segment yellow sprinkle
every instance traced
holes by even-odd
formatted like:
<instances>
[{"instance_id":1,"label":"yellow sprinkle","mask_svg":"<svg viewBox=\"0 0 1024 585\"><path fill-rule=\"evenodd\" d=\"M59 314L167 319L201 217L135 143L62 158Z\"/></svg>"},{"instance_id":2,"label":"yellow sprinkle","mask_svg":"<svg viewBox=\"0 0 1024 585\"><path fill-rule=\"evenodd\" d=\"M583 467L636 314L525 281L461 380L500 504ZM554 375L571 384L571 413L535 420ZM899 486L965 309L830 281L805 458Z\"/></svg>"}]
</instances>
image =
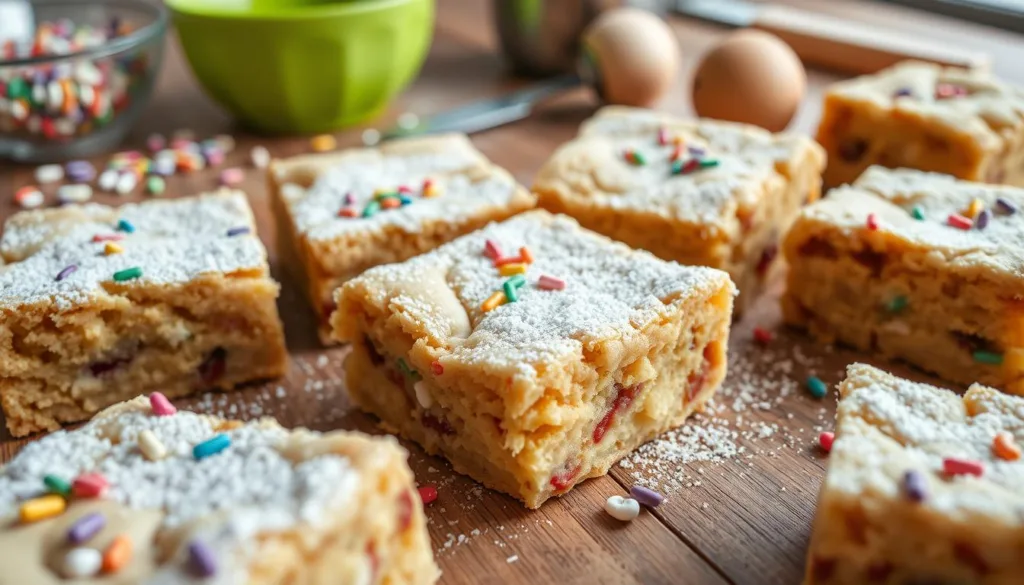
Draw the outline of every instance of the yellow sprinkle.
<instances>
[{"instance_id":1,"label":"yellow sprinkle","mask_svg":"<svg viewBox=\"0 0 1024 585\"><path fill-rule=\"evenodd\" d=\"M671 141L673 145L678 146L682 146L686 143L684 139L681 135L677 135L673 137L672 141Z\"/></svg>"},{"instance_id":2,"label":"yellow sprinkle","mask_svg":"<svg viewBox=\"0 0 1024 585\"><path fill-rule=\"evenodd\" d=\"M512 263L508 264L505 264L499 267L499 274L502 276L511 276L517 274L523 274L527 271L525 263Z\"/></svg>"},{"instance_id":3,"label":"yellow sprinkle","mask_svg":"<svg viewBox=\"0 0 1024 585\"><path fill-rule=\"evenodd\" d=\"M323 152L335 149L337 145L335 138L331 135L327 134L324 134L313 137L310 141L311 148L316 152Z\"/></svg>"},{"instance_id":4,"label":"yellow sprinkle","mask_svg":"<svg viewBox=\"0 0 1024 585\"><path fill-rule=\"evenodd\" d=\"M104 253L107 255L118 254L123 252L123 248L117 244L113 242L106 242L104 249Z\"/></svg>"},{"instance_id":5,"label":"yellow sprinkle","mask_svg":"<svg viewBox=\"0 0 1024 585\"><path fill-rule=\"evenodd\" d=\"M498 291L491 295L483 304L481 308L484 312L488 312L503 304L507 301L506 297L503 291Z\"/></svg>"},{"instance_id":6,"label":"yellow sprinkle","mask_svg":"<svg viewBox=\"0 0 1024 585\"><path fill-rule=\"evenodd\" d=\"M983 208L983 202L979 199L973 199L968 208L964 211L963 215L969 218L973 219L980 213Z\"/></svg>"},{"instance_id":7,"label":"yellow sprinkle","mask_svg":"<svg viewBox=\"0 0 1024 585\"><path fill-rule=\"evenodd\" d=\"M66 501L62 496L55 494L51 494L24 502L20 508L20 519L22 523L30 523L56 516L64 512L66 508Z\"/></svg>"},{"instance_id":8,"label":"yellow sprinkle","mask_svg":"<svg viewBox=\"0 0 1024 585\"><path fill-rule=\"evenodd\" d=\"M431 198L439 195L438 187L432 185L427 188L423 190L422 196L426 198Z\"/></svg>"}]
</instances>

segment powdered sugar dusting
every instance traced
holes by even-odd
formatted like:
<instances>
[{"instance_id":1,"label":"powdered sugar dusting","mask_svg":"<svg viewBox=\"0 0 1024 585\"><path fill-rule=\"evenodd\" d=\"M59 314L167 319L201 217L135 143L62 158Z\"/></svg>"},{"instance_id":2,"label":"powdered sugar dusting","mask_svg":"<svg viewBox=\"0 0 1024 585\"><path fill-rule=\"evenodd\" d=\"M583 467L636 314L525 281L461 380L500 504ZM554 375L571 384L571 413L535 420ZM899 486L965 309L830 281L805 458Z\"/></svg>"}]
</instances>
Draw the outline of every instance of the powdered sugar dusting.
<instances>
[{"instance_id":1,"label":"powdered sugar dusting","mask_svg":"<svg viewBox=\"0 0 1024 585\"><path fill-rule=\"evenodd\" d=\"M94 204L24 212L12 216L5 225L0 251L7 265L0 268L0 305L10 307L53 300L60 309L70 308L106 294L104 284L113 282L113 273L133 267L142 268L141 277L118 284L129 287L185 283L203 274L244 271L267 271L266 252L255 233L252 214L243 192L224 191L219 193L195 197L130 204L115 208ZM124 237L117 244L123 252L104 254L105 242L93 242L96 235ZM250 227L250 233L228 237L227 230L243 226ZM118 231L118 220L125 220L134 228L134 232ZM58 281L56 276L72 264L78 268Z\"/></svg>"}]
</instances>

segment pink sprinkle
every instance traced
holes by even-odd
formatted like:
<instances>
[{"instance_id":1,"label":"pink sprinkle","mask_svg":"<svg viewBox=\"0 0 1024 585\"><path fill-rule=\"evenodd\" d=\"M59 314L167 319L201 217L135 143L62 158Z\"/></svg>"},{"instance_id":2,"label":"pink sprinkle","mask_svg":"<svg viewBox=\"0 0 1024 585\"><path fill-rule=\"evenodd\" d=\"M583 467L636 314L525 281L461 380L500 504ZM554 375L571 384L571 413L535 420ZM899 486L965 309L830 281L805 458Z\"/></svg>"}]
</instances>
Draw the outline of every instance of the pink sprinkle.
<instances>
[{"instance_id":1,"label":"pink sprinkle","mask_svg":"<svg viewBox=\"0 0 1024 585\"><path fill-rule=\"evenodd\" d=\"M965 230L969 230L973 225L973 221L959 214L950 214L947 221L950 226Z\"/></svg>"},{"instance_id":2,"label":"pink sprinkle","mask_svg":"<svg viewBox=\"0 0 1024 585\"><path fill-rule=\"evenodd\" d=\"M159 392L153 392L150 396L150 402L153 413L158 416L165 416L174 415L177 411L177 410L165 395Z\"/></svg>"},{"instance_id":3,"label":"pink sprinkle","mask_svg":"<svg viewBox=\"0 0 1024 585\"><path fill-rule=\"evenodd\" d=\"M485 243L485 255L493 260L496 260L502 257L502 254L500 248L497 243L492 240L488 239Z\"/></svg>"},{"instance_id":4,"label":"pink sprinkle","mask_svg":"<svg viewBox=\"0 0 1024 585\"><path fill-rule=\"evenodd\" d=\"M343 201L344 205L352 205L354 202L354 197L351 192L349 192L345 194Z\"/></svg>"},{"instance_id":5,"label":"pink sprinkle","mask_svg":"<svg viewBox=\"0 0 1024 585\"><path fill-rule=\"evenodd\" d=\"M953 475L971 475L979 477L982 476L984 469L982 463L978 461L948 457L943 459L943 470L946 474Z\"/></svg>"},{"instance_id":6,"label":"pink sprinkle","mask_svg":"<svg viewBox=\"0 0 1024 585\"><path fill-rule=\"evenodd\" d=\"M222 170L219 177L220 182L222 185L231 186L241 183L244 179L244 172L241 168L235 167Z\"/></svg>"},{"instance_id":7,"label":"pink sprinkle","mask_svg":"<svg viewBox=\"0 0 1024 585\"><path fill-rule=\"evenodd\" d=\"M755 327L753 331L753 336L756 341L761 344L765 345L773 341L774 336L772 332L763 328L759 327Z\"/></svg>"},{"instance_id":8,"label":"pink sprinkle","mask_svg":"<svg viewBox=\"0 0 1024 585\"><path fill-rule=\"evenodd\" d=\"M835 436L833 432L822 432L819 436L819 443L822 449L826 452L830 452L832 448L834 442Z\"/></svg>"},{"instance_id":9,"label":"pink sprinkle","mask_svg":"<svg viewBox=\"0 0 1024 585\"><path fill-rule=\"evenodd\" d=\"M879 226L877 216L873 213L868 214L866 224L868 229L873 231L878 230Z\"/></svg>"},{"instance_id":10,"label":"pink sprinkle","mask_svg":"<svg viewBox=\"0 0 1024 585\"><path fill-rule=\"evenodd\" d=\"M566 286L566 281L557 277L546 275L542 275L538 278L537 287L543 290L563 290Z\"/></svg>"},{"instance_id":11,"label":"pink sprinkle","mask_svg":"<svg viewBox=\"0 0 1024 585\"><path fill-rule=\"evenodd\" d=\"M664 128L660 128L658 132L658 145L664 145L668 144L668 131Z\"/></svg>"},{"instance_id":12,"label":"pink sprinkle","mask_svg":"<svg viewBox=\"0 0 1024 585\"><path fill-rule=\"evenodd\" d=\"M72 484L72 493L77 498L102 498L105 494L109 487L109 483L103 475L99 473L86 473L77 477Z\"/></svg>"},{"instance_id":13,"label":"pink sprinkle","mask_svg":"<svg viewBox=\"0 0 1024 585\"><path fill-rule=\"evenodd\" d=\"M170 144L172 149L177 150L181 150L189 148L193 143L192 141L184 138L174 138Z\"/></svg>"},{"instance_id":14,"label":"pink sprinkle","mask_svg":"<svg viewBox=\"0 0 1024 585\"><path fill-rule=\"evenodd\" d=\"M425 179L423 182L422 186L422 190L425 191L429 190L433 185L433 180L431 179Z\"/></svg>"},{"instance_id":15,"label":"pink sprinkle","mask_svg":"<svg viewBox=\"0 0 1024 585\"><path fill-rule=\"evenodd\" d=\"M166 144L166 140L163 135L159 134L151 134L147 139L147 148L152 152L156 152L161 150L165 148Z\"/></svg>"},{"instance_id":16,"label":"pink sprinkle","mask_svg":"<svg viewBox=\"0 0 1024 585\"><path fill-rule=\"evenodd\" d=\"M411 188L405 185L404 185L397 187L397 192L402 193L408 194L413 192Z\"/></svg>"}]
</instances>

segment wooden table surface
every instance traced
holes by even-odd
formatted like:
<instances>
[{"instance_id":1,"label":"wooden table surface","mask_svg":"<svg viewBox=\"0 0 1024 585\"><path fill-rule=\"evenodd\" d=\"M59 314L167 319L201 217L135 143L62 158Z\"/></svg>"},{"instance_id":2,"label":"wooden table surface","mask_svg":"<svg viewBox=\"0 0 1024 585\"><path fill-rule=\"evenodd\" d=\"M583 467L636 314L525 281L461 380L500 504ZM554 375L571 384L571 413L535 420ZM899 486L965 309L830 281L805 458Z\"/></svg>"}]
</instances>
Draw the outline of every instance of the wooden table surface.
<instances>
[{"instance_id":1,"label":"wooden table surface","mask_svg":"<svg viewBox=\"0 0 1024 585\"><path fill-rule=\"evenodd\" d=\"M817 346L797 333L778 328L777 291L760 299L753 312L733 326L729 377L710 411L641 450L607 476L589 481L534 512L451 471L445 462L410 446L410 461L420 484L437 484L440 498L426 510L436 557L444 572L441 583L579 583L794 584L800 581L814 504L827 461L815 445L818 432L831 428L836 398L813 399L803 390L803 380L812 372L831 384L838 382L848 362L872 359L848 351ZM299 294L292 268L278 264L273 252L276 238L261 172L249 171L243 187L251 198L276 277L284 284L280 307L293 360L288 377L227 394L209 394L186 402L186 406L240 418L272 414L284 424L324 430L343 428L376 432L374 420L351 409L343 388L341 362L345 349L324 350L317 344L312 314ZM424 114L482 96L497 95L524 82L507 77L498 54L487 1L439 0L435 39L421 76L374 125L384 129L404 111ZM250 147L264 144L278 157L307 151L307 139L257 137L238 127L198 89L171 34L166 62L150 107L128 141L141 148L147 134L191 127L201 138L224 132L234 134L240 145L227 164L245 165ZM557 145L573 136L579 123L595 111L590 93L579 89L559 98L529 120L473 136L478 148L525 184ZM820 1L790 2L991 52L998 75L1022 84L1024 78L1024 37L879 4ZM688 115L689 77L700 54L727 31L678 17L670 17L683 49L684 68L673 90L658 107ZM666 504L626 525L612 519L601 510L608 495L623 494L639 477L668 495ZM809 95L792 128L811 133L817 122L822 87L838 78L829 72L809 71ZM0 165L0 219L13 212L13 189L31 182L32 166ZM216 170L171 178L170 195L191 194L215 187ZM756 325L776 330L777 339L766 348L753 343L750 332ZM0 433L0 461L8 459L25 443ZM359 144L361 128L337 134L341 147ZM882 364L906 376L922 377L898 365ZM118 198L99 194L97 201L115 203Z\"/></svg>"}]
</instances>

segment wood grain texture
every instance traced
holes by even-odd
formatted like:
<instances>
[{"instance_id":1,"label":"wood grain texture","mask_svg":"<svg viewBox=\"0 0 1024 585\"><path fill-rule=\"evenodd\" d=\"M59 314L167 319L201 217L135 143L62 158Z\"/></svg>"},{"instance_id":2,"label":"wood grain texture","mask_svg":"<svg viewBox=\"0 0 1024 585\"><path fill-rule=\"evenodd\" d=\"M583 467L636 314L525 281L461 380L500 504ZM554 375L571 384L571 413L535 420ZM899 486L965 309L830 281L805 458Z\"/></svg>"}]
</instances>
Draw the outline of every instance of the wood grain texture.
<instances>
[{"instance_id":1,"label":"wood grain texture","mask_svg":"<svg viewBox=\"0 0 1024 585\"><path fill-rule=\"evenodd\" d=\"M606 477L590 481L535 511L528 511L511 498L486 490L410 444L410 462L420 482L439 485L439 499L428 508L432 541L444 575L441 583L720 584L794 584L800 581L814 503L826 462L814 443L819 430L831 427L835 397L815 401L799 388L810 372L834 385L849 362L868 359L851 352L816 346L798 333L782 330L768 349L754 344L750 334L754 326L778 329L777 291L762 298L745 318L734 325L730 350L730 375L718 399L719 408L701 419L737 433L730 441L746 450L722 462L673 463L642 455L640 461L656 463L656 472L618 466ZM183 402L187 406L245 419L264 414L276 416L283 424L325 430L341 428L377 432L373 419L351 409L344 392L342 363L346 349L323 350L316 340L313 317L299 294L293 271L277 262L273 223L261 172L249 171L242 188L249 194L275 275L285 287L279 304L293 361L286 378L248 387L234 393L205 395ZM481 97L497 95L527 82L506 77L490 22L489 3L440 0L435 41L422 75L374 126L387 127L405 110L425 114ZM207 99L192 80L173 36L168 41L167 61L150 106L128 141L140 147L149 133L191 128L204 137L221 132L233 133L239 145L226 164L244 166L251 146L264 143L277 158L308 151L306 138L267 138L250 135ZM578 124L597 107L590 91L580 88L553 100L529 120L473 136L479 149L526 184L555 147L575 134ZM1014 58L1024 47L1020 36L910 12L901 8L856 2L816 2L809 0L786 3L937 38L992 53L996 74L1024 83L1024 61ZM711 25L672 17L683 51L683 72L659 108L688 115L689 80L700 54L727 32ZM613 520L601 510L606 497L630 488L639 473L664 485L673 484L666 504L626 525ZM814 132L823 86L836 79L832 73L809 71L809 95L792 126L801 132ZM33 168L5 163L0 164L0 219L13 213L13 189L31 182ZM168 180L170 196L196 193L216 186L216 171L210 170ZM11 458L26 441L13 440L1 431L0 461ZM731 404L750 395L773 404L767 409L751 405L734 412ZM337 134L340 146L358 145L361 127ZM915 378L926 379L897 365L879 364ZM95 201L117 204L125 199L100 194Z\"/></svg>"}]
</instances>

